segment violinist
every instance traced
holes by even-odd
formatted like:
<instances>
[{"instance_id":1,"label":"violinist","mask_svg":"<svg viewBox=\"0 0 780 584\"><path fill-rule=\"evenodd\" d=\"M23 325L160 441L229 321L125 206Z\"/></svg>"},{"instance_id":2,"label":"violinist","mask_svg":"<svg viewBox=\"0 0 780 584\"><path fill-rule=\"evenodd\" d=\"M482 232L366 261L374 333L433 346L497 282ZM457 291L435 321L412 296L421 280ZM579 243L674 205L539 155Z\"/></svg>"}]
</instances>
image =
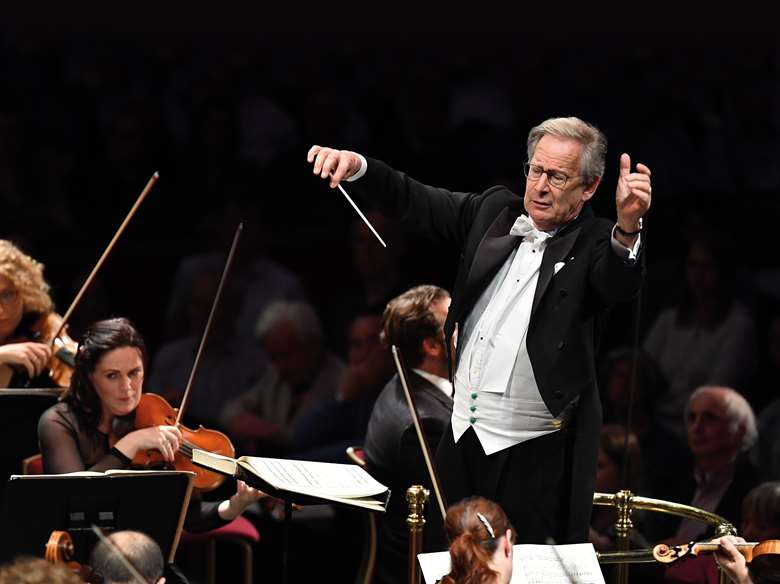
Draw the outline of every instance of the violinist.
<instances>
[{"instance_id":1,"label":"violinist","mask_svg":"<svg viewBox=\"0 0 780 584\"><path fill-rule=\"evenodd\" d=\"M374 584L386 584L403 581L407 572L409 543L406 519L408 508L403 496L409 486L416 484L431 488L431 483L399 377L395 375L386 385L377 399L368 424L364 450L368 471L376 478L401 495L391 499L386 512L378 519L379 527L375 577ZM452 410L451 388L447 378L447 355L442 327L446 319L450 298L448 292L436 286L424 285L412 288L390 301L385 308L382 319L383 335L387 345L398 345L410 369L409 384L417 405L421 428L430 447L436 448L447 427ZM436 510L432 511L440 519L441 513ZM428 542L429 547L436 547L433 542Z\"/></svg>"},{"instance_id":2,"label":"violinist","mask_svg":"<svg viewBox=\"0 0 780 584\"><path fill-rule=\"evenodd\" d=\"M50 315L54 316L52 299L49 295L49 286L43 278L43 265L6 240L0 240L0 387L20 387L27 384L38 387L50 387L55 385L48 375L48 364L52 355L52 348L40 338L40 325Z\"/></svg>"},{"instance_id":3,"label":"violinist","mask_svg":"<svg viewBox=\"0 0 780 584\"><path fill-rule=\"evenodd\" d=\"M96 471L128 468L137 452L149 449L158 450L167 461L172 461L182 438L180 430L174 426L157 426L134 430L134 413L141 399L147 355L143 338L126 318L114 318L96 322L86 330L77 354L71 383L59 402L42 414L38 426L38 436L45 473L66 473L85 470ZM196 532L213 529L236 518L251 504L265 495L239 481L236 492L230 499L219 502L206 502L194 496L185 520L185 529Z\"/></svg>"}]
</instances>

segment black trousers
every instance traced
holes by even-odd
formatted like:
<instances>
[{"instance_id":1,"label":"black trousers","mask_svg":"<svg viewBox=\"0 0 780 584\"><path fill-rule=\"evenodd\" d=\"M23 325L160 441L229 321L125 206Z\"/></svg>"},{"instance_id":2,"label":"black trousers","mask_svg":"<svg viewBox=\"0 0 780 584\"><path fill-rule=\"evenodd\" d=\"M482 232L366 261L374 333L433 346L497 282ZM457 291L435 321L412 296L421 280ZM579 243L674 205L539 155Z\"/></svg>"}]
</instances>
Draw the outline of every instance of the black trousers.
<instances>
[{"instance_id":1,"label":"black trousers","mask_svg":"<svg viewBox=\"0 0 780 584\"><path fill-rule=\"evenodd\" d=\"M571 485L571 446L568 431L564 429L521 443L488 456L484 451L472 427L455 444L451 424L438 445L436 463L442 490L448 506L470 496L481 496L497 503L503 508L515 530L518 543L570 543L567 531ZM430 533L425 543L430 542L430 549L446 549L447 544L442 525L429 524Z\"/></svg>"}]
</instances>

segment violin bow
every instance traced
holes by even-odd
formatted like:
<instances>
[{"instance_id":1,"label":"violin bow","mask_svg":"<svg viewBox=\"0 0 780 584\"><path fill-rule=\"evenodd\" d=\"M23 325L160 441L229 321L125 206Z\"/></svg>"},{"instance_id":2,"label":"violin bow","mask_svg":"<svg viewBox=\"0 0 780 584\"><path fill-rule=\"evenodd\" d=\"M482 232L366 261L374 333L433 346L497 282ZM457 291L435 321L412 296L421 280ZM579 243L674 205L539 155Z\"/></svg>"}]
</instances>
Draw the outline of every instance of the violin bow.
<instances>
[{"instance_id":1,"label":"violin bow","mask_svg":"<svg viewBox=\"0 0 780 584\"><path fill-rule=\"evenodd\" d=\"M159 178L159 172L155 172L149 180L106 248L82 286L63 317L60 325L56 333L52 338L51 345L54 346L55 341L62 332L75 309L80 302L84 294L91 284L103 264L139 207Z\"/></svg>"},{"instance_id":2,"label":"violin bow","mask_svg":"<svg viewBox=\"0 0 780 584\"><path fill-rule=\"evenodd\" d=\"M193 382L199 363L212 323L222 292L225 281L234 257L238 241L243 228L243 222L240 222L236 229L230 250L228 254L211 308L200 342L183 396L177 413L176 426L180 424L184 414Z\"/></svg>"},{"instance_id":3,"label":"violin bow","mask_svg":"<svg viewBox=\"0 0 780 584\"><path fill-rule=\"evenodd\" d=\"M93 524L91 528L101 542L108 546L109 550L115 555L129 572L134 580L141 584L154 584L145 578L125 555L121 550L102 533L102 530Z\"/></svg>"},{"instance_id":4,"label":"violin bow","mask_svg":"<svg viewBox=\"0 0 780 584\"><path fill-rule=\"evenodd\" d=\"M416 408L414 397L411 392L408 385L401 358L400 350L393 344L391 349L395 364L404 392L412 419L425 461L428 472L431 479L435 495L441 514L443 521L446 516L446 504L441 490L440 485L432 460L430 449L422 430Z\"/></svg>"}]
</instances>

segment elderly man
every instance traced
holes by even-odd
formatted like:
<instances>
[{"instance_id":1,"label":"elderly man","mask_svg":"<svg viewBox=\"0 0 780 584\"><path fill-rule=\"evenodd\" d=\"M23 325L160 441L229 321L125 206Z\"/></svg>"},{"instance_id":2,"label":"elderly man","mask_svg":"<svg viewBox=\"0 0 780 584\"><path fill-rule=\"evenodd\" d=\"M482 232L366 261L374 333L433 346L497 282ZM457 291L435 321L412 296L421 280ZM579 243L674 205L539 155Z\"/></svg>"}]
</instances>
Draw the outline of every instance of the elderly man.
<instances>
[{"instance_id":1,"label":"elderly man","mask_svg":"<svg viewBox=\"0 0 780 584\"><path fill-rule=\"evenodd\" d=\"M745 455L757 441L756 418L750 405L741 394L728 387L704 386L697 389L689 398L685 417L688 445L695 462L693 477L682 477L681 484L685 490L680 497L681 501L720 515L736 526L740 525L742 503L745 496L758 482L758 474ZM704 535L707 525L701 522L686 519L681 522L670 542L675 544L693 541Z\"/></svg>"},{"instance_id":2,"label":"elderly man","mask_svg":"<svg viewBox=\"0 0 780 584\"><path fill-rule=\"evenodd\" d=\"M642 264L639 260L641 220L650 205L650 169L639 163L633 173L629 155L622 154L615 198L617 222L596 218L588 203L605 175L606 138L597 128L577 118L553 118L533 128L528 135L525 192L523 199L500 185L479 193L459 193L424 185L382 163L351 152L313 146L307 155L315 174L329 180L331 188L344 180L352 180L353 187L401 218L405 227L436 239L461 256L445 331L447 347L457 329L457 352L451 363L455 393L452 421L440 443L437 459L442 485L450 504L473 494L497 501L520 530L519 543L568 542L587 541L597 456L601 414L596 385L595 349L599 318L612 303L632 298L642 285Z\"/></svg>"},{"instance_id":3,"label":"elderly man","mask_svg":"<svg viewBox=\"0 0 780 584\"><path fill-rule=\"evenodd\" d=\"M290 427L324 400L334 395L344 370L344 364L339 358L324 348L320 321L312 307L304 302L275 301L264 310L257 322L256 334L271 364L253 387L227 404L222 413L222 421L232 438L241 442L245 453L271 456L285 454L290 448Z\"/></svg>"}]
</instances>

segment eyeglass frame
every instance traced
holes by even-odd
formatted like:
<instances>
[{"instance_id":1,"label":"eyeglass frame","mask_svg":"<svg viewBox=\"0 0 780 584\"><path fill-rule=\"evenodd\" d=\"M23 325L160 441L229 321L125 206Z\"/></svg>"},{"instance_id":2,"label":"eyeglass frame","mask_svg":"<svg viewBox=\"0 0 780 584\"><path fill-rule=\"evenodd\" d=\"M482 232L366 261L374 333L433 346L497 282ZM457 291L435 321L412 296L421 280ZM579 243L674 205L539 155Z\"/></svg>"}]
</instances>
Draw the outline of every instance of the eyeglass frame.
<instances>
[{"instance_id":1,"label":"eyeglass frame","mask_svg":"<svg viewBox=\"0 0 780 584\"><path fill-rule=\"evenodd\" d=\"M584 175L579 175L569 176L562 172L552 169L546 170L541 165L533 164L529 161L525 161L523 164L523 169L525 177L533 182L541 180L542 175L547 175L547 183L560 190L564 190L569 180L586 176ZM564 177L562 185L558 185L553 182L553 177L550 173L556 173ZM539 175L536 179L529 177L529 174L532 166L539 168ZM557 177L555 180L559 180Z\"/></svg>"}]
</instances>

